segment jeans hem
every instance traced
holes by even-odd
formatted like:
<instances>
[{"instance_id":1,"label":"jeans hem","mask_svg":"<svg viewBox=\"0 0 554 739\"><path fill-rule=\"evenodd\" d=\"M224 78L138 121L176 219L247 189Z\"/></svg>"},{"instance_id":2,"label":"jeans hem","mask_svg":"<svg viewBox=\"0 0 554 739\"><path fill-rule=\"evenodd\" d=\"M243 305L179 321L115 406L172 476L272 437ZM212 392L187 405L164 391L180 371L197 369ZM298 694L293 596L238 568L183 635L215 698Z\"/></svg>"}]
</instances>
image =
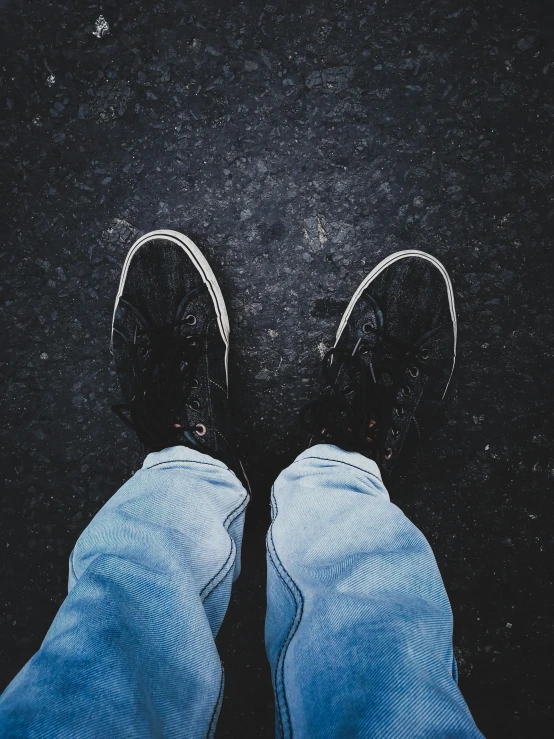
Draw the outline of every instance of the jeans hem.
<instances>
[{"instance_id":1,"label":"jeans hem","mask_svg":"<svg viewBox=\"0 0 554 739\"><path fill-rule=\"evenodd\" d=\"M173 446L165 449L159 452L153 452L147 455L144 461L141 469L145 470L162 465L171 464L179 465L183 463L190 465L191 463L195 464L215 466L232 472L228 466L223 462L213 457L206 453L184 446Z\"/></svg>"},{"instance_id":2,"label":"jeans hem","mask_svg":"<svg viewBox=\"0 0 554 739\"><path fill-rule=\"evenodd\" d=\"M305 450L294 460L293 464L301 462L307 459L315 459L320 461L333 462L349 466L372 476L382 485L383 483L380 469L375 461L357 452L347 451L332 444L318 444Z\"/></svg>"}]
</instances>

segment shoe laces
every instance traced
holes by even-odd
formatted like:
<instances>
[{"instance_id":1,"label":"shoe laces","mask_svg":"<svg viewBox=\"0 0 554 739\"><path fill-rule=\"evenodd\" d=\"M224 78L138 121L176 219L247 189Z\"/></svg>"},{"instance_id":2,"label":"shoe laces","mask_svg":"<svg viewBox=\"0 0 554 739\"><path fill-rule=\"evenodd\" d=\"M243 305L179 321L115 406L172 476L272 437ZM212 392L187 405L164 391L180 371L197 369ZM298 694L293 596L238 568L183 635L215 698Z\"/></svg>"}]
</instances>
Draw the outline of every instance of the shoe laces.
<instances>
[{"instance_id":1,"label":"shoe laces","mask_svg":"<svg viewBox=\"0 0 554 739\"><path fill-rule=\"evenodd\" d=\"M379 462L390 459L394 449L386 447L387 433L393 424L393 414L400 419L404 414L399 395L410 396L413 390L405 375L415 379L421 374L429 374L429 370L424 366L432 352L426 345L429 340L447 327L447 323L442 324L410 343L396 337L384 335L381 329L367 323L363 327L363 336L359 338L353 347L335 347L327 351L322 361L322 371L326 386L321 396L306 406L303 412L304 419L311 416L312 435L309 443L334 443L347 450L368 454ZM369 338L375 337L374 345L370 345ZM393 428L393 436L399 436L399 432Z\"/></svg>"},{"instance_id":2,"label":"shoe laces","mask_svg":"<svg viewBox=\"0 0 554 739\"><path fill-rule=\"evenodd\" d=\"M201 343L195 329L197 321L192 314L185 315L187 305L198 291L193 289L182 300L176 313L175 321L162 325L152 325L133 304L123 298L119 299L137 318L134 340L130 347L130 359L133 369L133 396L129 402L113 405L112 409L123 422L133 429L146 449L153 451L184 443L183 437L194 443L195 439L190 435L203 436L206 432L206 427L199 423L190 426L182 425L179 420L180 412L187 401L193 388L197 387L196 368L202 352Z\"/></svg>"}]
</instances>

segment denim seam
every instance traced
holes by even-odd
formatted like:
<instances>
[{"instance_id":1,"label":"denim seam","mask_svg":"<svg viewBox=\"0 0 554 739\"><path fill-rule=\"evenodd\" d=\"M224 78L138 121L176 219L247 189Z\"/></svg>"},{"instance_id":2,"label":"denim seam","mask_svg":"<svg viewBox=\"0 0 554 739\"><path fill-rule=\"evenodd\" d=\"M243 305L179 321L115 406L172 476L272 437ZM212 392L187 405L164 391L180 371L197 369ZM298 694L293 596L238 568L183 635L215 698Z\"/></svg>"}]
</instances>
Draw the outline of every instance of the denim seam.
<instances>
[{"instance_id":1,"label":"denim seam","mask_svg":"<svg viewBox=\"0 0 554 739\"><path fill-rule=\"evenodd\" d=\"M233 541L233 548L231 561L231 565L226 570L219 580L214 584L209 593L207 593L205 597L202 597L202 603L204 604L212 594L214 594L218 587L220 587L233 573L234 564L236 559L237 549ZM232 586L232 579L231 584Z\"/></svg>"},{"instance_id":2,"label":"denim seam","mask_svg":"<svg viewBox=\"0 0 554 739\"><path fill-rule=\"evenodd\" d=\"M206 594L205 591L218 577L226 569L227 565L236 553L236 546L233 540L231 540L231 548L228 557L222 566L199 593L203 604L209 596L225 579L232 570L228 568L224 575L216 582ZM218 697L214 707L208 728L207 739L211 739L212 735L212 729L215 729L214 721L216 722L221 708L224 684L224 671L222 667L221 672L220 687ZM247 494L228 515L224 520L223 525L227 530L231 524L242 512L246 507L250 497Z\"/></svg>"},{"instance_id":3,"label":"denim seam","mask_svg":"<svg viewBox=\"0 0 554 739\"><path fill-rule=\"evenodd\" d=\"M280 648L277 658L274 676L276 699L276 705L283 734L285 737L285 729L281 707L279 703L279 698L283 701L286 712L286 716L288 724L288 736L292 738L292 724L290 716L290 710L287 699L284 681L284 666L288 649L299 627L302 618L304 607L304 599L300 590L284 566L277 552L272 534L273 521L268 533L268 538L271 542L273 552L267 547L268 556L273 565L275 572L290 593L295 603L295 614L287 635ZM278 509L274 494L274 488L272 488L271 501L275 512L274 521L278 514ZM290 581L289 584L279 570L277 563ZM277 562L273 558L274 553Z\"/></svg>"},{"instance_id":4,"label":"denim seam","mask_svg":"<svg viewBox=\"0 0 554 739\"><path fill-rule=\"evenodd\" d=\"M290 627L286 637L282 644L278 654L276 664L273 675L275 687L277 712L282 736L285 737L284 713L286 713L287 722L290 730L291 726L290 713L286 697L286 692L284 688L284 677L281 679L279 674L281 659L285 645L288 645L291 631L295 623L298 610L296 599L292 590L281 575L278 568L277 564L274 560L268 546L268 556L278 577L283 583L293 598L296 610ZM284 711L281 705L281 699L284 704ZM283 661L283 673L284 671L284 659Z\"/></svg>"},{"instance_id":5,"label":"denim seam","mask_svg":"<svg viewBox=\"0 0 554 739\"><path fill-rule=\"evenodd\" d=\"M247 493L245 498L241 501L239 503L228 515L224 521L224 525L227 529L227 524L233 523L230 521L231 517L234 517L233 520L240 514L240 510L236 516L234 515L242 506L246 507L246 506L249 501L249 497Z\"/></svg>"},{"instance_id":6,"label":"denim seam","mask_svg":"<svg viewBox=\"0 0 554 739\"><path fill-rule=\"evenodd\" d=\"M71 552L69 559L69 564L70 572L75 579L76 582L78 579L77 575L75 571L73 559L74 557L74 550L75 552L74 548Z\"/></svg>"},{"instance_id":7,"label":"denim seam","mask_svg":"<svg viewBox=\"0 0 554 739\"><path fill-rule=\"evenodd\" d=\"M278 700L281 700L284 704L286 717L288 725L288 736L292 738L292 724L290 716L290 710L286 694L284 675L284 668L286 657L290 644L296 633L301 621L303 610L304 601L300 592L297 587L300 598L300 606L293 588L286 581L280 573L276 563L273 558L272 553L268 550L269 557L279 578L291 594L295 603L295 614L287 635L279 651L274 676L278 710L283 736L285 736L285 727L283 719L283 712ZM285 569L275 550L275 546L272 538L273 549L278 563L290 579L292 585L296 586L289 574Z\"/></svg>"},{"instance_id":8,"label":"denim seam","mask_svg":"<svg viewBox=\"0 0 554 739\"><path fill-rule=\"evenodd\" d=\"M333 462L354 468L367 474L372 477L376 480L382 485L383 484L382 479L373 473L365 469L341 460L333 459L322 458L313 456L303 457L302 459L298 459L294 461L292 465L301 463L307 459L311 459L321 461Z\"/></svg>"},{"instance_id":9,"label":"denim seam","mask_svg":"<svg viewBox=\"0 0 554 739\"><path fill-rule=\"evenodd\" d=\"M221 707L223 695L224 685L224 671L222 666L221 671L220 680L220 684L217 698L212 714L208 728L207 739L212 739L213 733Z\"/></svg>"},{"instance_id":10,"label":"denim seam","mask_svg":"<svg viewBox=\"0 0 554 739\"><path fill-rule=\"evenodd\" d=\"M236 555L236 546L232 540L229 553L223 565L222 566L202 589L199 593L203 603L225 578L232 567L228 567L229 564L233 558L233 555ZM211 586L210 590L206 590Z\"/></svg>"},{"instance_id":11,"label":"denim seam","mask_svg":"<svg viewBox=\"0 0 554 739\"><path fill-rule=\"evenodd\" d=\"M235 542L231 539L231 548L228 556L222 567L200 591L200 596L203 604L213 591L222 583L232 570L230 566L223 575L211 588L208 592L204 591L216 580L221 573L225 571L230 560L234 560L234 554L236 558L236 547ZM224 672L222 667L219 694L212 713L207 735L208 739L212 738L212 729L219 713L221 706L223 696L224 676ZM223 526L228 530L228 526L237 518L246 507L250 497L247 494L246 497L231 511L223 522Z\"/></svg>"},{"instance_id":12,"label":"denim seam","mask_svg":"<svg viewBox=\"0 0 554 739\"><path fill-rule=\"evenodd\" d=\"M230 551L225 561L222 566L213 576L200 591L200 596L203 602L223 580L227 573L225 573L221 579L213 585L207 593L206 591L214 582L226 568L233 555L236 554L236 546L232 540ZM246 507L250 497L247 494L244 499L240 501L236 507L229 513L223 523L224 528L228 531L228 529L231 524L242 512Z\"/></svg>"},{"instance_id":13,"label":"denim seam","mask_svg":"<svg viewBox=\"0 0 554 739\"><path fill-rule=\"evenodd\" d=\"M178 467L182 467L188 465L193 464L216 467L217 468L226 470L230 472L235 476L236 476L234 472L228 466L224 465L220 465L209 462L204 462L196 460L169 460L157 463L146 467L143 467L137 472L149 470L159 466L170 464L178 465ZM171 467L167 469L175 469L175 467Z\"/></svg>"}]
</instances>

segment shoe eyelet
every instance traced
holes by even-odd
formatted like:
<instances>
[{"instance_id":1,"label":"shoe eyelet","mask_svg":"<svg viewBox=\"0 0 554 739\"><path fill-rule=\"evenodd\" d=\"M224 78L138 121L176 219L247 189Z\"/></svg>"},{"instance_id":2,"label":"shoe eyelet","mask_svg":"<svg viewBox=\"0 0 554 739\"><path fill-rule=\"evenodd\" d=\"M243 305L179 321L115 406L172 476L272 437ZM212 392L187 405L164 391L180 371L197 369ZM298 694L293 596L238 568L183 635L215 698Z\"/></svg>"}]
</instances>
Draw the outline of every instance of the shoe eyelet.
<instances>
[{"instance_id":1,"label":"shoe eyelet","mask_svg":"<svg viewBox=\"0 0 554 739\"><path fill-rule=\"evenodd\" d=\"M139 358L143 358L141 359L148 358L150 355L150 350L146 347L143 346L138 348L138 354Z\"/></svg>"},{"instance_id":2,"label":"shoe eyelet","mask_svg":"<svg viewBox=\"0 0 554 739\"><path fill-rule=\"evenodd\" d=\"M197 321L196 317L192 314L188 314L184 319L186 324L190 326L192 326L196 325Z\"/></svg>"},{"instance_id":3,"label":"shoe eyelet","mask_svg":"<svg viewBox=\"0 0 554 739\"><path fill-rule=\"evenodd\" d=\"M348 385L346 385L343 389L343 393L346 395L352 392L352 387Z\"/></svg>"},{"instance_id":4,"label":"shoe eyelet","mask_svg":"<svg viewBox=\"0 0 554 739\"><path fill-rule=\"evenodd\" d=\"M384 458L386 460L390 460L392 456L393 452L393 450L392 448L388 448L385 453Z\"/></svg>"},{"instance_id":5,"label":"shoe eyelet","mask_svg":"<svg viewBox=\"0 0 554 739\"><path fill-rule=\"evenodd\" d=\"M419 354L420 358L425 361L429 359L431 353L429 349L425 348L419 352Z\"/></svg>"},{"instance_id":6,"label":"shoe eyelet","mask_svg":"<svg viewBox=\"0 0 554 739\"><path fill-rule=\"evenodd\" d=\"M416 378L419 376L419 368L416 366L414 366L409 368L409 372L411 376L411 377Z\"/></svg>"},{"instance_id":7,"label":"shoe eyelet","mask_svg":"<svg viewBox=\"0 0 554 739\"><path fill-rule=\"evenodd\" d=\"M373 326L368 322L364 324L362 328L362 332L365 334L368 334L372 332Z\"/></svg>"},{"instance_id":8,"label":"shoe eyelet","mask_svg":"<svg viewBox=\"0 0 554 739\"><path fill-rule=\"evenodd\" d=\"M198 410L200 409L200 405L199 401L195 400L192 400L188 405L189 408L193 410Z\"/></svg>"},{"instance_id":9,"label":"shoe eyelet","mask_svg":"<svg viewBox=\"0 0 554 739\"><path fill-rule=\"evenodd\" d=\"M195 431L198 436L203 436L207 433L207 429L205 425L201 423L197 423L195 427Z\"/></svg>"},{"instance_id":10,"label":"shoe eyelet","mask_svg":"<svg viewBox=\"0 0 554 739\"><path fill-rule=\"evenodd\" d=\"M401 405L394 407L394 414L398 417L402 417L404 414L404 410L402 406Z\"/></svg>"},{"instance_id":11,"label":"shoe eyelet","mask_svg":"<svg viewBox=\"0 0 554 739\"><path fill-rule=\"evenodd\" d=\"M391 434L393 438L398 438L398 437L400 433L398 429L393 428L391 431Z\"/></svg>"},{"instance_id":12,"label":"shoe eyelet","mask_svg":"<svg viewBox=\"0 0 554 739\"><path fill-rule=\"evenodd\" d=\"M411 396L412 392L410 386L404 386L402 389L402 394L407 397Z\"/></svg>"},{"instance_id":13,"label":"shoe eyelet","mask_svg":"<svg viewBox=\"0 0 554 739\"><path fill-rule=\"evenodd\" d=\"M191 388L195 389L199 387L199 383L198 379L194 378L193 378L191 382Z\"/></svg>"}]
</instances>

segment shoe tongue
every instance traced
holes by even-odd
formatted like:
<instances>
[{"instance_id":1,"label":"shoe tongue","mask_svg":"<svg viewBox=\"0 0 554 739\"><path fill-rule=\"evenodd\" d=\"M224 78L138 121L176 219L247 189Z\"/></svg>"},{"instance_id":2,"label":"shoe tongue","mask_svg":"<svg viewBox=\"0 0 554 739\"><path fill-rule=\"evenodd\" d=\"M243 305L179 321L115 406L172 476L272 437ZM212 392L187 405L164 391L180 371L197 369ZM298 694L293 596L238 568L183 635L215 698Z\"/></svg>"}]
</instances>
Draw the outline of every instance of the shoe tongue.
<instances>
[{"instance_id":1,"label":"shoe tongue","mask_svg":"<svg viewBox=\"0 0 554 739\"><path fill-rule=\"evenodd\" d=\"M377 379L380 387L384 389L392 389L394 385L394 381L392 373L386 368L382 369L377 369Z\"/></svg>"}]
</instances>

